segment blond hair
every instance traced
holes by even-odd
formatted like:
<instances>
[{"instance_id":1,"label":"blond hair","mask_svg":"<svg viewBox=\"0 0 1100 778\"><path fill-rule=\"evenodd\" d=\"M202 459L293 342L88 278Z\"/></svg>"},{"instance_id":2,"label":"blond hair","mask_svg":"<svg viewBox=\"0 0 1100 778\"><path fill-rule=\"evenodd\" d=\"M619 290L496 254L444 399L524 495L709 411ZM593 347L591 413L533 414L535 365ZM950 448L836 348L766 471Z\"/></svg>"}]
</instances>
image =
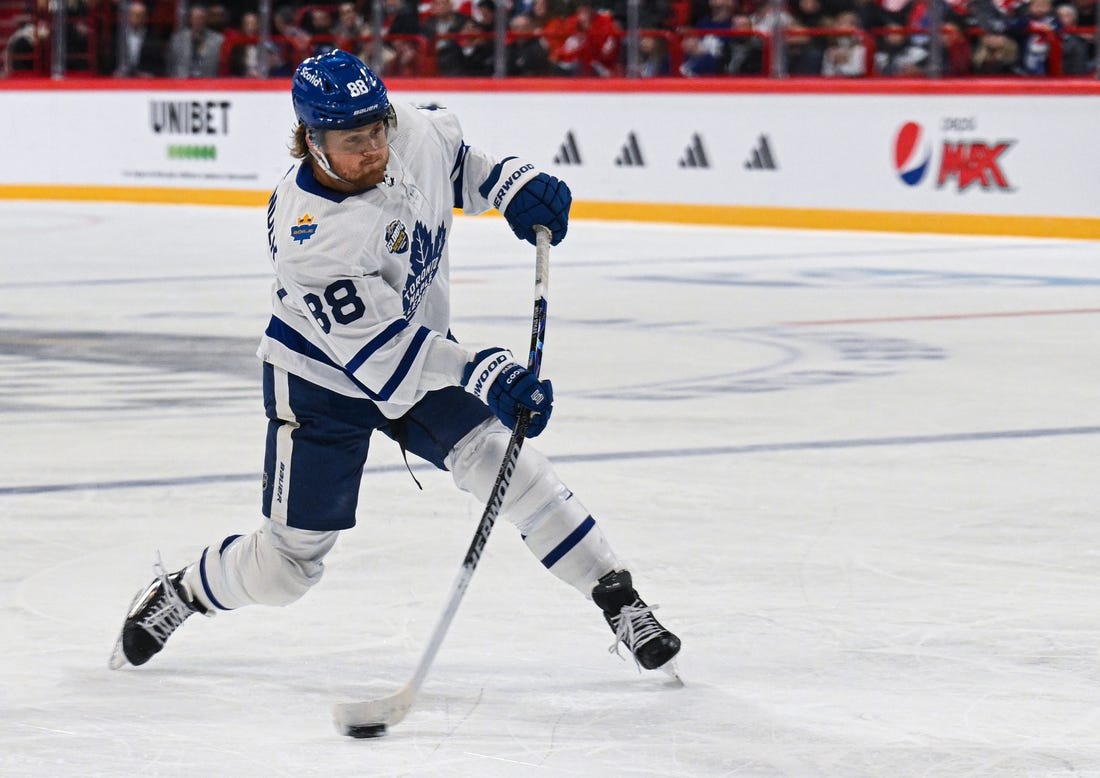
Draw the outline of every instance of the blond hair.
<instances>
[{"instance_id":1,"label":"blond hair","mask_svg":"<svg viewBox=\"0 0 1100 778\"><path fill-rule=\"evenodd\" d=\"M290 152L293 157L300 160L308 158L310 154L308 147L307 138L308 130L304 123L299 122L294 130L290 147Z\"/></svg>"}]
</instances>

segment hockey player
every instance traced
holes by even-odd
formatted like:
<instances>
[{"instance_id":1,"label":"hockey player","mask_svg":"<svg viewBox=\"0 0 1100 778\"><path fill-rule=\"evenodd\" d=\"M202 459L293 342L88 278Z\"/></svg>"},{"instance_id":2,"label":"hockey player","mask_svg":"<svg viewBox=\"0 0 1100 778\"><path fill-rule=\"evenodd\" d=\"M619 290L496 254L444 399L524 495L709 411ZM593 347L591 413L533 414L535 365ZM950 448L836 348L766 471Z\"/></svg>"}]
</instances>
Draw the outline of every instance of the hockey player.
<instances>
[{"instance_id":1,"label":"hockey player","mask_svg":"<svg viewBox=\"0 0 1100 778\"><path fill-rule=\"evenodd\" d=\"M229 536L206 547L194 562L169 575L157 559L154 579L133 601L109 663L112 668L146 664L187 617L258 604L284 606L301 598L322 576L323 560L341 532L354 526L361 479L373 431L395 440L402 449L452 473L457 487L487 501L520 408L533 411L527 437L538 436L551 417L553 393L550 381L539 380L502 348L471 349L450 336L448 239L456 206L473 215L496 207L517 236L534 244L534 224L549 227L554 245L566 237L571 195L565 183L512 156L499 161L464 143L458 120L448 112L390 103L384 84L355 56L336 50L303 61L292 78L292 100L297 119L292 152L298 160L271 195L267 213L267 244L275 275L270 322L260 344L267 430L261 526L250 534ZM587 509L559 479L545 457L527 445L522 451L500 513L519 529L527 546L549 571L591 599L642 668L665 666L680 650L680 640L657 621Z\"/></svg>"}]
</instances>

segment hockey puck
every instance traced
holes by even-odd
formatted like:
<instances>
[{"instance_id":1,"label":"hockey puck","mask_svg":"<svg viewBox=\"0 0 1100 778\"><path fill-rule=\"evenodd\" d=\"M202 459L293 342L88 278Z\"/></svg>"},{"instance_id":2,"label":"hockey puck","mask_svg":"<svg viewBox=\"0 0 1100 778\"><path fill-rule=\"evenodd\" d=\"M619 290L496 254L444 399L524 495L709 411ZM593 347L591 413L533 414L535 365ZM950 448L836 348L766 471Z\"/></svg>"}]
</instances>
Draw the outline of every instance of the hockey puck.
<instances>
[{"instance_id":1,"label":"hockey puck","mask_svg":"<svg viewBox=\"0 0 1100 778\"><path fill-rule=\"evenodd\" d=\"M387 731L386 725L381 723L379 724L361 725L348 727L346 733L348 736L359 739L383 737Z\"/></svg>"}]
</instances>

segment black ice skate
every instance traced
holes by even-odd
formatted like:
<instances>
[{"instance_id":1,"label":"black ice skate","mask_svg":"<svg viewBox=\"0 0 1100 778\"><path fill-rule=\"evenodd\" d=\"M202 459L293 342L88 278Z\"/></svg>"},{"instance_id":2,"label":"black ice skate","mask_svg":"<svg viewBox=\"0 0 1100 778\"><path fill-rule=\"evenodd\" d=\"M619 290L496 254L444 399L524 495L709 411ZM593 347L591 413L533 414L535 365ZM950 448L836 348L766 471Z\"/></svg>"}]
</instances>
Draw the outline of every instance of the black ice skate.
<instances>
[{"instance_id":1,"label":"black ice skate","mask_svg":"<svg viewBox=\"0 0 1100 778\"><path fill-rule=\"evenodd\" d=\"M672 661L681 648L680 639L660 624L652 614L654 608L646 605L633 587L631 574L627 571L616 571L601 577L592 592L592 599L604 612L605 619L615 634L616 639L610 650L618 654L618 644L623 643L630 650L639 666L648 669L663 669L675 678L679 679Z\"/></svg>"},{"instance_id":2,"label":"black ice skate","mask_svg":"<svg viewBox=\"0 0 1100 778\"><path fill-rule=\"evenodd\" d=\"M167 575L158 555L154 568L157 577L136 596L125 619L121 633L109 661L110 669L118 669L127 664L138 666L144 664L162 649L169 636L192 614L199 613L210 616L214 615L193 598L182 582L185 569Z\"/></svg>"}]
</instances>

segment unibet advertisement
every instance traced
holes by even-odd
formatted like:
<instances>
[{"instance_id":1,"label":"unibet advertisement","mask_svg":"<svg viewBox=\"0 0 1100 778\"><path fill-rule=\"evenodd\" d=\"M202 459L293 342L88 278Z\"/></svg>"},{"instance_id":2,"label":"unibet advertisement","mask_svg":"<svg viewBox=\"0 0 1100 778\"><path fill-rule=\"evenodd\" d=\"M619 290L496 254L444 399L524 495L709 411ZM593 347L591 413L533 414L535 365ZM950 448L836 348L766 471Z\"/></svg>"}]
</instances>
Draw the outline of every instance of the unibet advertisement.
<instances>
[{"instance_id":1,"label":"unibet advertisement","mask_svg":"<svg viewBox=\"0 0 1100 778\"><path fill-rule=\"evenodd\" d=\"M12 105L20 119L13 132L22 138L17 146L33 151L13 157L0 173L0 183L203 187L253 189L270 189L290 164L289 156L276 162L281 147L284 155L293 123L292 109L280 107L270 94L178 92L165 93L64 91L0 93L0 106ZM275 122L281 130L272 131Z\"/></svg>"}]
</instances>

